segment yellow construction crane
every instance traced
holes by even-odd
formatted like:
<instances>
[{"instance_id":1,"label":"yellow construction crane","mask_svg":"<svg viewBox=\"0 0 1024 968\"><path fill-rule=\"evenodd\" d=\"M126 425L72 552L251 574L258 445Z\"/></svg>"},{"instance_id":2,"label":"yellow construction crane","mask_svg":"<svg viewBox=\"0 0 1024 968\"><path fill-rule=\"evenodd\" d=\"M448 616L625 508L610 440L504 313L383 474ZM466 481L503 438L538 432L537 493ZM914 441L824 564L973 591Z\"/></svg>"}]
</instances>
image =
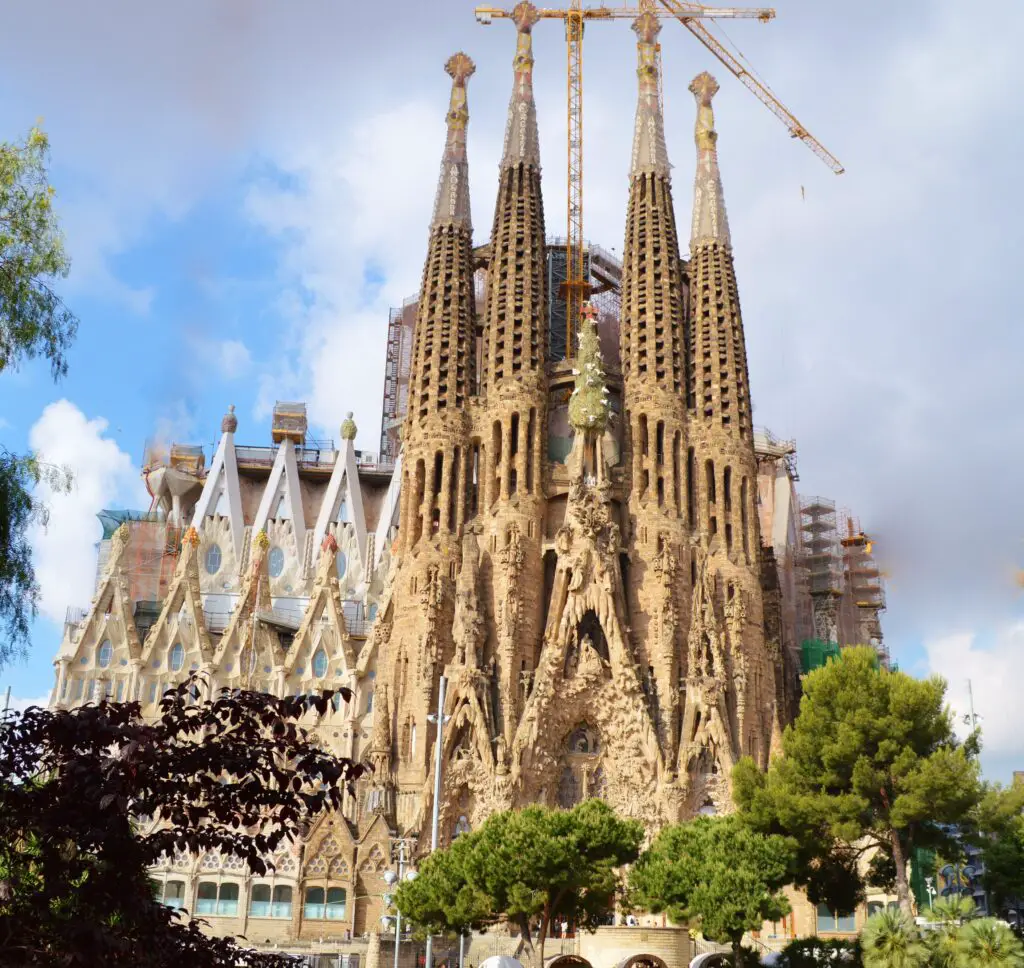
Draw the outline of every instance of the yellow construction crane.
<instances>
[{"instance_id":1,"label":"yellow construction crane","mask_svg":"<svg viewBox=\"0 0 1024 968\"><path fill-rule=\"evenodd\" d=\"M786 124L792 136L801 140L838 174L844 170L839 161L802 126L795 117L753 73L745 67L742 55L733 53L700 21L718 19L756 19L765 23L776 16L772 8L714 8L681 0L658 0L664 9L657 8L654 0L639 0L639 7L582 7L582 0L571 0L567 9L542 8L537 11L541 18L564 20L567 48L568 155L567 184L566 280L562 291L566 304L566 356L574 355L580 309L589 291L583 264L583 37L585 22L637 17L640 12L649 11L657 16L677 18L706 47L764 104ZM511 18L511 11L489 6L478 6L475 11L478 22L487 25L494 19Z\"/></svg>"}]
</instances>

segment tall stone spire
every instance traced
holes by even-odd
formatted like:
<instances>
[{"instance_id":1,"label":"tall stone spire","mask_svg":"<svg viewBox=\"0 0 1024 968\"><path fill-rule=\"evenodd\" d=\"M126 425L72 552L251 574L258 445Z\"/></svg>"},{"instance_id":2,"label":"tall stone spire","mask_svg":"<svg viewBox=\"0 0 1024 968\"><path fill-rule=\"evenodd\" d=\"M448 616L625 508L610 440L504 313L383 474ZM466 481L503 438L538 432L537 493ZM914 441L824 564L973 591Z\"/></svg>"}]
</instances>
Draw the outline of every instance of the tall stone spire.
<instances>
[{"instance_id":1,"label":"tall stone spire","mask_svg":"<svg viewBox=\"0 0 1024 968\"><path fill-rule=\"evenodd\" d=\"M663 115L660 105L657 60L657 37L661 29L660 21L651 11L645 11L634 21L632 28L638 37L638 68L639 88L632 153L631 175L635 175L641 172L649 172L668 177L670 170L665 140Z\"/></svg>"},{"instance_id":2,"label":"tall stone spire","mask_svg":"<svg viewBox=\"0 0 1024 968\"><path fill-rule=\"evenodd\" d=\"M544 245L545 234L536 114L532 83L533 59L531 29L538 19L537 7L525 0L514 7L512 17L517 29L517 49L513 60L514 82L508 113L504 150L499 172L499 186L491 237L492 259L485 314L483 381L485 394L511 381L543 382L544 376L547 308Z\"/></svg>"},{"instance_id":3,"label":"tall stone spire","mask_svg":"<svg viewBox=\"0 0 1024 968\"><path fill-rule=\"evenodd\" d=\"M470 364L475 312L466 136L467 119L466 84L475 67L468 55L458 53L449 58L444 70L453 78L441 177L432 220L414 334L404 446L401 534L406 547L437 534L460 532L463 520L465 438L469 423L465 411L470 385Z\"/></svg>"},{"instance_id":4,"label":"tall stone spire","mask_svg":"<svg viewBox=\"0 0 1024 968\"><path fill-rule=\"evenodd\" d=\"M696 128L697 166L694 193L690 272L692 303L690 343L694 363L690 369L689 406L702 418L727 434L750 439L751 427L748 375L741 313L717 156L717 139L711 102L719 87L712 75L705 72L697 76L689 87L697 102Z\"/></svg>"},{"instance_id":5,"label":"tall stone spire","mask_svg":"<svg viewBox=\"0 0 1024 968\"><path fill-rule=\"evenodd\" d=\"M667 563L660 573L655 567L638 570L629 594L633 631L640 661L649 668L658 732L672 754L678 734L678 696L682 647L680 617L687 615L688 597L685 580L689 540L685 477L688 442L686 404L685 291L660 103L656 48L661 23L650 10L644 10L632 24L638 39L638 96L622 274L622 315L620 331L624 413L629 417L630 483L628 503L633 532L646 544L641 554Z\"/></svg>"},{"instance_id":6,"label":"tall stone spire","mask_svg":"<svg viewBox=\"0 0 1024 968\"><path fill-rule=\"evenodd\" d=\"M695 140L697 148L697 165L694 194L693 217L691 232L691 248L703 242L716 241L726 245L731 244L728 222L725 208L717 155L717 133L714 126L712 99L719 89L718 81L706 71L697 76L689 86L697 101L697 115L695 127Z\"/></svg>"},{"instance_id":7,"label":"tall stone spire","mask_svg":"<svg viewBox=\"0 0 1024 968\"><path fill-rule=\"evenodd\" d=\"M766 762L770 738L753 721L774 703L772 661L765 651L757 502L758 470L753 444L746 353L736 278L717 157L717 140L711 104L719 85L708 73L701 73L690 86L697 105L696 139L697 159L689 269L690 305L688 405L691 413L688 502L694 509L694 525L709 574L714 576L725 624L720 630L729 642L715 688L730 691L735 718L730 727L733 756L751 754L760 762ZM714 705L707 681L699 682L691 669L686 695L686 719L699 712L701 722L708 722L707 709ZM690 636L696 640L712 634L718 620L716 606L691 615ZM727 744L722 737L698 740L689 734L683 738L694 748L717 749L720 757ZM718 764L723 776L731 764L728 756Z\"/></svg>"},{"instance_id":8,"label":"tall stone spire","mask_svg":"<svg viewBox=\"0 0 1024 968\"><path fill-rule=\"evenodd\" d=\"M453 80L447 117L447 134L431 228L446 224L459 225L471 230L471 217L469 191L467 149L466 145L468 118L467 93L466 88L469 77L475 72L475 63L465 54L460 52L450 57L444 68Z\"/></svg>"},{"instance_id":9,"label":"tall stone spire","mask_svg":"<svg viewBox=\"0 0 1024 968\"><path fill-rule=\"evenodd\" d=\"M534 60L532 46L532 29L539 18L537 8L528 0L523 0L512 10L512 19L517 29L517 50L513 61L514 73L514 84L509 107L501 168L504 169L520 162L539 168L540 163L538 129L532 82Z\"/></svg>"},{"instance_id":10,"label":"tall stone spire","mask_svg":"<svg viewBox=\"0 0 1024 968\"><path fill-rule=\"evenodd\" d=\"M524 676L532 675L536 658L534 644L542 635L542 595L521 594L518 590L543 587L541 540L545 522L544 473L547 444L547 400L546 352L548 319L545 231L537 125L532 79L534 61L531 30L539 18L534 4L523 0L511 12L518 35L513 63L513 80L491 237L491 257L483 321L481 391L487 405L477 413L471 457L471 513L478 513L487 544L502 551L493 561L489 579L495 583L495 602L504 597L500 626L495 641L496 685L503 716L504 741L510 742L522 707Z\"/></svg>"}]
</instances>

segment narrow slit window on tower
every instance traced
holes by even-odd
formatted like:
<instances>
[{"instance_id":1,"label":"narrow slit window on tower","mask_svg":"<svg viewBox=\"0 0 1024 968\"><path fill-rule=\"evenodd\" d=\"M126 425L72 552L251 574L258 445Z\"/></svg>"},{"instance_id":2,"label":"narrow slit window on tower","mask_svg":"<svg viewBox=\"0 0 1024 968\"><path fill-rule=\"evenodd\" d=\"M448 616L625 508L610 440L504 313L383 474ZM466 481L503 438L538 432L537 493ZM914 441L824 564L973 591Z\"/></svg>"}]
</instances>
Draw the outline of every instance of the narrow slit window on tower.
<instances>
[{"instance_id":1,"label":"narrow slit window on tower","mask_svg":"<svg viewBox=\"0 0 1024 968\"><path fill-rule=\"evenodd\" d=\"M481 458L481 444L477 441L473 445L470 468L469 509L469 517L475 517L479 511L479 493Z\"/></svg>"},{"instance_id":2,"label":"narrow slit window on tower","mask_svg":"<svg viewBox=\"0 0 1024 968\"><path fill-rule=\"evenodd\" d=\"M707 500L710 505L716 503L716 491L715 470L713 460L709 459L705 461L706 488Z\"/></svg>"},{"instance_id":3,"label":"narrow slit window on tower","mask_svg":"<svg viewBox=\"0 0 1024 968\"><path fill-rule=\"evenodd\" d=\"M492 431L493 475L492 474L493 490L491 497L491 502L497 500L500 495L500 489L502 454L502 434L500 421L494 421Z\"/></svg>"},{"instance_id":4,"label":"narrow slit window on tower","mask_svg":"<svg viewBox=\"0 0 1024 968\"><path fill-rule=\"evenodd\" d=\"M664 446L665 428L664 421L658 421L656 428L656 457L658 465L664 464L665 460L665 450Z\"/></svg>"},{"instance_id":5,"label":"narrow slit window on tower","mask_svg":"<svg viewBox=\"0 0 1024 968\"><path fill-rule=\"evenodd\" d=\"M526 477L525 486L528 494L532 494L534 490L534 441L536 429L536 408L531 408L528 421L526 445L527 450L526 455Z\"/></svg>"},{"instance_id":6,"label":"narrow slit window on tower","mask_svg":"<svg viewBox=\"0 0 1024 968\"><path fill-rule=\"evenodd\" d=\"M724 470L723 477L724 510L728 514L731 510L732 506L731 483L731 466L726 466Z\"/></svg>"},{"instance_id":7,"label":"narrow slit window on tower","mask_svg":"<svg viewBox=\"0 0 1024 968\"><path fill-rule=\"evenodd\" d=\"M422 534L422 508L425 492L425 461L421 458L416 465L414 508L414 522L413 545L418 542Z\"/></svg>"},{"instance_id":8,"label":"narrow slit window on tower","mask_svg":"<svg viewBox=\"0 0 1024 968\"><path fill-rule=\"evenodd\" d=\"M745 555L749 555L749 544L748 529L749 531L747 502L748 498L748 481L746 477L742 477L741 482L740 494L741 512L742 547Z\"/></svg>"},{"instance_id":9,"label":"narrow slit window on tower","mask_svg":"<svg viewBox=\"0 0 1024 968\"><path fill-rule=\"evenodd\" d=\"M452 531L456 530L457 518L457 499L462 461L462 451L460 447L456 447L453 456L452 471L450 478L448 501L448 507L447 530Z\"/></svg>"},{"instance_id":10,"label":"narrow slit window on tower","mask_svg":"<svg viewBox=\"0 0 1024 968\"><path fill-rule=\"evenodd\" d=\"M516 458L519 452L519 437L520 421L518 413L514 413L511 418L510 437L509 469L508 492L510 496L516 493L518 484L518 476L516 462Z\"/></svg>"},{"instance_id":11,"label":"narrow slit window on tower","mask_svg":"<svg viewBox=\"0 0 1024 968\"><path fill-rule=\"evenodd\" d=\"M673 451L672 455L673 477L673 505L676 513L681 513L681 436L679 431L676 431L673 437Z\"/></svg>"},{"instance_id":12,"label":"narrow slit window on tower","mask_svg":"<svg viewBox=\"0 0 1024 968\"><path fill-rule=\"evenodd\" d=\"M649 453L648 424L646 415L641 415L639 419L640 437L640 452L645 458Z\"/></svg>"},{"instance_id":13,"label":"narrow slit window on tower","mask_svg":"<svg viewBox=\"0 0 1024 968\"><path fill-rule=\"evenodd\" d=\"M687 492L687 515L689 526L693 529L696 525L696 466L695 449L692 447L688 447L687 454L686 486Z\"/></svg>"}]
</instances>

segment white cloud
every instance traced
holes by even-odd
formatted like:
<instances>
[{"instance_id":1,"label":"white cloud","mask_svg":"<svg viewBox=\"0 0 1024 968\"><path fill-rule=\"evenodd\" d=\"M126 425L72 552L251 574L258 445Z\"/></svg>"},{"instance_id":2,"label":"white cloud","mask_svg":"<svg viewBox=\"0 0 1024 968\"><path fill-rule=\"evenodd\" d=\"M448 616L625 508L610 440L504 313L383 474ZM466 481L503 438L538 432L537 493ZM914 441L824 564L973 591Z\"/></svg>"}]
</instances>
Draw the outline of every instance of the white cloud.
<instances>
[{"instance_id":1,"label":"white cloud","mask_svg":"<svg viewBox=\"0 0 1024 968\"><path fill-rule=\"evenodd\" d=\"M948 683L948 700L956 715L958 733L963 737L968 733L971 702L968 683L973 694L974 711L979 716L983 745L982 760L987 776L1006 782L1014 769L1024 769L1024 705L1020 701L1020 657L1024 652L1024 621L1006 626L999 630L988 647L979 646L977 634L970 632L955 633L925 643L930 671L942 676Z\"/></svg>"},{"instance_id":2,"label":"white cloud","mask_svg":"<svg viewBox=\"0 0 1024 968\"><path fill-rule=\"evenodd\" d=\"M102 418L89 419L69 400L61 400L47 406L29 433L30 446L44 461L69 468L75 477L69 494L52 493L47 486L42 487L40 496L50 506L47 528L35 527L32 538L36 576L41 588L41 614L55 622L63 622L67 606L87 606L94 592L96 568L96 544L101 534L96 514L103 509L128 500L134 506L148 507L149 501L140 480L139 471L115 441L104 435L109 424Z\"/></svg>"},{"instance_id":3,"label":"white cloud","mask_svg":"<svg viewBox=\"0 0 1024 968\"><path fill-rule=\"evenodd\" d=\"M248 197L247 212L256 223L281 242L282 311L293 323L278 365L262 378L256 417L265 417L275 399L306 399L312 422L335 433L346 410L354 410L362 446L371 449L379 424L387 310L417 288L444 134L443 118L434 105L415 100L356 122L302 148L281 164L280 177L256 183ZM436 157L431 164L409 164L408 145L431 146Z\"/></svg>"},{"instance_id":4,"label":"white cloud","mask_svg":"<svg viewBox=\"0 0 1024 968\"><path fill-rule=\"evenodd\" d=\"M216 357L220 373L224 379L233 380L238 378L247 372L252 362L251 354L248 348L241 340L224 340L218 343Z\"/></svg>"}]
</instances>

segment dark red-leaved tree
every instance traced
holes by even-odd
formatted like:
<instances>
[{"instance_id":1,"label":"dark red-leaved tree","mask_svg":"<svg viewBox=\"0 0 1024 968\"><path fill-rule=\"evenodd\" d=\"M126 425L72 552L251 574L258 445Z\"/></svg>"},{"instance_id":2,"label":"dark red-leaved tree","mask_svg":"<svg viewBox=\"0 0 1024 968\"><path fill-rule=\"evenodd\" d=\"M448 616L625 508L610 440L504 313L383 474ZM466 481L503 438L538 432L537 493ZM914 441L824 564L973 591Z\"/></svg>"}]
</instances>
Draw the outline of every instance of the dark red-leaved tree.
<instances>
[{"instance_id":1,"label":"dark red-leaved tree","mask_svg":"<svg viewBox=\"0 0 1024 968\"><path fill-rule=\"evenodd\" d=\"M309 714L324 715L333 693L284 698L246 691L222 691L217 698L193 700L192 691L205 689L194 677L164 695L157 721L144 720L138 703L98 703L58 712L35 708L0 719L0 966L130 966L134 968L276 967L289 963L286 958L248 951L233 939L206 937L197 924L155 900L147 871L166 853L213 850L243 858L255 874L266 874L268 856L327 808L339 808L343 791L364 768L321 749L298 722Z\"/></svg>"}]
</instances>

